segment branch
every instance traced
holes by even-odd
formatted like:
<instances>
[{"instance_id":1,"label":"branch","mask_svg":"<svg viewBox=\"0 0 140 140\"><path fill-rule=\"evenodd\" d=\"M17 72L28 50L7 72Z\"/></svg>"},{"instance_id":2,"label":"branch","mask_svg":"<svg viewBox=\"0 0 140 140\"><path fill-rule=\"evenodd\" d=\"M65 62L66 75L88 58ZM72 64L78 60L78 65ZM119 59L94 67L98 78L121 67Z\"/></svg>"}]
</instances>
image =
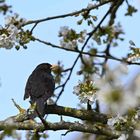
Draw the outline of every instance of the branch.
<instances>
[{"instance_id":1,"label":"branch","mask_svg":"<svg viewBox=\"0 0 140 140\"><path fill-rule=\"evenodd\" d=\"M93 110L89 110L79 109L67 107L60 106L54 105L46 105L45 110L45 114L54 114L64 116L73 117L84 121L91 122L99 122L103 124L107 124L107 122L110 117L109 117L105 114L100 113L96 112ZM21 113L15 116L7 118L5 121L6 122L22 122L30 119L29 115L28 117L28 112L26 111L23 112L25 113ZM36 109L36 113L37 111L38 116L44 125L45 126L47 126L46 122L40 115Z\"/></svg>"},{"instance_id":2,"label":"branch","mask_svg":"<svg viewBox=\"0 0 140 140\"><path fill-rule=\"evenodd\" d=\"M107 115L103 114L90 110L91 111L87 110L79 109L80 110L73 108L60 106L52 105L47 105L46 108L46 114L54 114L67 116L77 118L83 120L95 122L100 122L106 124L108 119Z\"/></svg>"},{"instance_id":3,"label":"branch","mask_svg":"<svg viewBox=\"0 0 140 140\"><path fill-rule=\"evenodd\" d=\"M108 23L110 26L114 24L116 18L116 14L120 6L123 4L124 0L118 0L116 1L115 1L111 4L113 5L112 8L110 18L109 23Z\"/></svg>"},{"instance_id":4,"label":"branch","mask_svg":"<svg viewBox=\"0 0 140 140\"><path fill-rule=\"evenodd\" d=\"M76 53L80 53L85 55L94 56L92 57L106 58L113 60L116 60L117 61L126 63L130 65L140 65L140 63L135 62L131 62L126 60L122 58L118 58L111 55L112 54L108 55L103 54L105 55L95 54L93 54L91 53L78 50L73 50L68 48L64 48L60 46L56 45L46 41L41 40L37 38L35 38L35 40L46 45L50 46L54 48L62 49L63 50L72 52Z\"/></svg>"},{"instance_id":5,"label":"branch","mask_svg":"<svg viewBox=\"0 0 140 140\"><path fill-rule=\"evenodd\" d=\"M122 4L124 1L125 0L118 0L113 2L111 7L110 18L108 24L108 26L112 26L114 23L116 18L116 14L119 8ZM110 52L111 44L113 40L112 38L108 43L104 52L105 52L106 56L110 56ZM105 57L105 59L103 63L103 66L101 74L103 76L106 70L106 68L105 67L108 60L108 57ZM109 35L107 39L108 41L109 39Z\"/></svg>"},{"instance_id":6,"label":"branch","mask_svg":"<svg viewBox=\"0 0 140 140\"><path fill-rule=\"evenodd\" d=\"M104 2L97 4L99 5L94 5L90 7L84 8L78 11L73 12L66 14L54 16L41 19L35 20L31 20L22 25L23 26L24 26L31 24L35 24L33 23L37 24L41 22L42 22L55 19L63 18L71 16L75 16L83 12L89 11L95 9L99 8L99 7L108 3L112 1L113 0L107 0L109 1L104 1Z\"/></svg>"},{"instance_id":7,"label":"branch","mask_svg":"<svg viewBox=\"0 0 140 140\"><path fill-rule=\"evenodd\" d=\"M8 123L4 121L0 121L0 131L5 130L11 128L11 129L22 130L35 130L39 132L42 132L46 130L51 130L55 131L59 130L63 130L76 131L90 133L103 135L108 136L108 137L114 139L112 138L117 138L120 136L118 135L113 131L112 133L112 130L105 126L98 124L92 124L94 125L88 124L84 124L77 122L71 123L73 122L67 122L61 121L63 122L53 123L47 122L47 127L43 127L45 126L41 123L39 123L33 122L35 123L28 121L24 122L20 122Z\"/></svg>"}]
</instances>

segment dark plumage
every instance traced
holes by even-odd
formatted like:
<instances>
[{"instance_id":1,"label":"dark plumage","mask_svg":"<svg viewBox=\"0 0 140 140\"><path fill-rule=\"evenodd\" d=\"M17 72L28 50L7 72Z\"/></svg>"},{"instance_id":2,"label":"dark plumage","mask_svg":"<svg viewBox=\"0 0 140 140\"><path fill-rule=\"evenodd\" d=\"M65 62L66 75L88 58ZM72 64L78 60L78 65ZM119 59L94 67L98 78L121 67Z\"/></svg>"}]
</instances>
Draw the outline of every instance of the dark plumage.
<instances>
[{"instance_id":1,"label":"dark plumage","mask_svg":"<svg viewBox=\"0 0 140 140\"><path fill-rule=\"evenodd\" d=\"M24 100L30 97L31 104L36 102L37 110L43 118L45 114L45 104L49 97L50 98L53 94L55 86L55 83L53 77L51 73L52 65L48 63L41 63L43 64L38 65L29 77L26 84L25 91ZM35 117L38 115L36 114L33 116Z\"/></svg>"}]
</instances>

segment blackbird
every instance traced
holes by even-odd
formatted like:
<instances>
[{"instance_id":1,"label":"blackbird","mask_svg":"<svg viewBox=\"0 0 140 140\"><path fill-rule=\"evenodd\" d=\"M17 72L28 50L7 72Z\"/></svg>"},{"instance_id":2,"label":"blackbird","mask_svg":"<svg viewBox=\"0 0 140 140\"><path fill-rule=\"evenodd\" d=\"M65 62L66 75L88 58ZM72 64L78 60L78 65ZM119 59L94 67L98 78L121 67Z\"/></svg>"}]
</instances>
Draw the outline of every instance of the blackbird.
<instances>
[{"instance_id":1,"label":"blackbird","mask_svg":"<svg viewBox=\"0 0 140 140\"><path fill-rule=\"evenodd\" d=\"M53 94L55 87L55 83L53 77L51 73L51 70L53 70L54 66L48 63L42 63L37 66L29 77L27 81L25 89L24 100L30 97L30 101L31 105L35 103L37 111L32 117L33 118L37 117L37 112L43 117L44 117L45 113L45 108L46 102Z\"/></svg>"}]
</instances>

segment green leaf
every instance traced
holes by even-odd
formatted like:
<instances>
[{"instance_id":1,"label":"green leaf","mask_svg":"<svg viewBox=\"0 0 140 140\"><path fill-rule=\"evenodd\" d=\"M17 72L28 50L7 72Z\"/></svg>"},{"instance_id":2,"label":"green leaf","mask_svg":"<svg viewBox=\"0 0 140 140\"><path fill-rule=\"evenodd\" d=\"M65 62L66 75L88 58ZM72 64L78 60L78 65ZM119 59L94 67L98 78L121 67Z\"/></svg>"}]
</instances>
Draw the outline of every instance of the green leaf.
<instances>
[{"instance_id":1,"label":"green leaf","mask_svg":"<svg viewBox=\"0 0 140 140\"><path fill-rule=\"evenodd\" d=\"M19 47L21 46L17 45L15 46L16 50L19 50L21 48Z\"/></svg>"},{"instance_id":2,"label":"green leaf","mask_svg":"<svg viewBox=\"0 0 140 140\"><path fill-rule=\"evenodd\" d=\"M127 10L127 14L126 12L125 16L132 16L132 14L137 12L137 9L134 7L130 5L129 5Z\"/></svg>"}]
</instances>

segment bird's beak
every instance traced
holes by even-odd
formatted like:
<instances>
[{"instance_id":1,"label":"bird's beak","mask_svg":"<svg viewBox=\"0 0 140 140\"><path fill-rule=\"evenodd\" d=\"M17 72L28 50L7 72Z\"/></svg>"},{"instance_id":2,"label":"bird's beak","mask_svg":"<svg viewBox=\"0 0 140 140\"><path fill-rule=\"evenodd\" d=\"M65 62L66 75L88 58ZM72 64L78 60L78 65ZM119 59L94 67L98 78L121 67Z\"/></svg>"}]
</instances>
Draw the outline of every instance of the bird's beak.
<instances>
[{"instance_id":1,"label":"bird's beak","mask_svg":"<svg viewBox=\"0 0 140 140\"><path fill-rule=\"evenodd\" d=\"M54 64L54 65L51 66L51 70L53 71L57 71L59 68L59 66Z\"/></svg>"}]
</instances>

